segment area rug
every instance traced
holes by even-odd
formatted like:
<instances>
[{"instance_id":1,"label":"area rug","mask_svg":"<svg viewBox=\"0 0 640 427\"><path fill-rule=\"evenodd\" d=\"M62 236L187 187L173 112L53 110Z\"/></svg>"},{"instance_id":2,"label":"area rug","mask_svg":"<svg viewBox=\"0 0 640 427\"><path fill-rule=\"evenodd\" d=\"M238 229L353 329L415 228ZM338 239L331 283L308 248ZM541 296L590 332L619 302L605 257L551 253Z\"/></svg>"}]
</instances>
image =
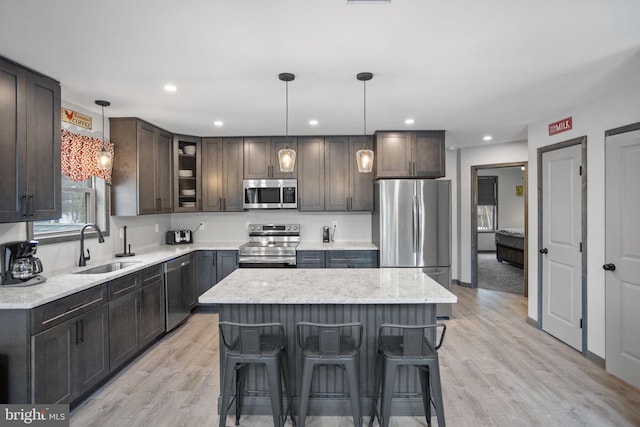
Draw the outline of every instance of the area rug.
<instances>
[{"instance_id":1,"label":"area rug","mask_svg":"<svg viewBox=\"0 0 640 427\"><path fill-rule=\"evenodd\" d=\"M494 253L478 253L478 287L482 288L514 293L524 295L524 269L513 266L506 262L498 262L496 258L496 254Z\"/></svg>"}]
</instances>

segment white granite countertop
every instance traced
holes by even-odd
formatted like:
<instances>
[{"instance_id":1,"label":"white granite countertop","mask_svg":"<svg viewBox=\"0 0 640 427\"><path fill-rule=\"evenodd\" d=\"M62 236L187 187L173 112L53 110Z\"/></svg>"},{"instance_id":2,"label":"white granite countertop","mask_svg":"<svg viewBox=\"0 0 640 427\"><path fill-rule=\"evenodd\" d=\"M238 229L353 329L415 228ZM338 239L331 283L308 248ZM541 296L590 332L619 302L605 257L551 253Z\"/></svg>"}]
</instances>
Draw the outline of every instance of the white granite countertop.
<instances>
[{"instance_id":1,"label":"white granite countertop","mask_svg":"<svg viewBox=\"0 0 640 427\"><path fill-rule=\"evenodd\" d=\"M48 279L43 283L37 285L22 287L10 287L0 286L0 309L30 309L117 278L198 250L237 250L243 242L213 242L209 243L197 243L189 245L161 245L156 248L144 251L136 251L136 255L131 257L93 260L85 267L71 269L68 274L59 274L52 276L43 275ZM135 264L114 272L99 274L72 274L78 271L84 270L112 262L131 262Z\"/></svg>"},{"instance_id":2,"label":"white granite countertop","mask_svg":"<svg viewBox=\"0 0 640 427\"><path fill-rule=\"evenodd\" d=\"M240 269L235 271L198 298L201 304L412 304L453 303L457 302L457 297L425 274L418 268L385 268L383 269Z\"/></svg>"},{"instance_id":3,"label":"white granite countertop","mask_svg":"<svg viewBox=\"0 0 640 427\"><path fill-rule=\"evenodd\" d=\"M306 250L379 250L373 243L364 241L345 241L343 242L339 241L337 242L328 243L318 242L302 242L298 245L297 250L301 251Z\"/></svg>"}]
</instances>

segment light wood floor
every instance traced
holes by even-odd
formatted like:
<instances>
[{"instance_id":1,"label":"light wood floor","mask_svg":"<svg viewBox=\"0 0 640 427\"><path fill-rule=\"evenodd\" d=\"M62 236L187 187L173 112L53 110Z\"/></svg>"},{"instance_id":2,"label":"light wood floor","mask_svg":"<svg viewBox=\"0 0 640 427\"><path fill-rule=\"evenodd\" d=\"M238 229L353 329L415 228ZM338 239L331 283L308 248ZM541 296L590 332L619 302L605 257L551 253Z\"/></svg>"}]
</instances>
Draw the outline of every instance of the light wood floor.
<instances>
[{"instance_id":1,"label":"light wood floor","mask_svg":"<svg viewBox=\"0 0 640 427\"><path fill-rule=\"evenodd\" d=\"M449 427L468 426L640 426L640 391L610 375L566 345L526 323L526 299L522 296L490 290L473 290L453 285L452 291L460 298L448 323L447 335L440 355L446 417ZM196 313L180 328L164 338L72 412L71 426L217 426L217 399L219 388L216 314ZM309 417L308 427L353 426L350 417ZM240 425L255 427L272 425L271 416L243 416ZM392 417L392 426L426 426L424 418ZM235 425L230 416L226 425ZM433 425L438 425L434 416Z\"/></svg>"}]
</instances>

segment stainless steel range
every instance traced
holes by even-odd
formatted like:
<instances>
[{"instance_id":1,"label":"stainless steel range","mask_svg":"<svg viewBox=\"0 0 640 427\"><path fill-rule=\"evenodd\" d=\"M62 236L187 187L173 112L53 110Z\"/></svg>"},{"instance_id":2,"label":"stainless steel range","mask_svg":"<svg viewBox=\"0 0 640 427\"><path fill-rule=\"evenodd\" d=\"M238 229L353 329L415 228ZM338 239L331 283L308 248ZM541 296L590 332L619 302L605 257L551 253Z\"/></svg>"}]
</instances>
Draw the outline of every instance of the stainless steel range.
<instances>
[{"instance_id":1,"label":"stainless steel range","mask_svg":"<svg viewBox=\"0 0 640 427\"><path fill-rule=\"evenodd\" d=\"M239 264L240 268L296 268L296 249L300 241L300 224L249 224L249 241L239 247Z\"/></svg>"}]
</instances>

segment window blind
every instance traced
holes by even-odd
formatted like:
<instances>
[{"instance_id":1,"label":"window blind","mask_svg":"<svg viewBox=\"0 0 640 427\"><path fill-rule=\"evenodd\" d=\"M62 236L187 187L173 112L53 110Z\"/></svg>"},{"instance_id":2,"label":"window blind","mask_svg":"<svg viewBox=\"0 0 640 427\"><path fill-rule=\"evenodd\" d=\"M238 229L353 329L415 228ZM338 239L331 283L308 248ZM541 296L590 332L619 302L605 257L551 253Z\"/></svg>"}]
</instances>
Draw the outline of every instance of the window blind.
<instances>
[{"instance_id":1,"label":"window blind","mask_svg":"<svg viewBox=\"0 0 640 427\"><path fill-rule=\"evenodd\" d=\"M490 205L497 206L497 176L478 176L478 186L477 190L478 200L478 206L483 206Z\"/></svg>"}]
</instances>

